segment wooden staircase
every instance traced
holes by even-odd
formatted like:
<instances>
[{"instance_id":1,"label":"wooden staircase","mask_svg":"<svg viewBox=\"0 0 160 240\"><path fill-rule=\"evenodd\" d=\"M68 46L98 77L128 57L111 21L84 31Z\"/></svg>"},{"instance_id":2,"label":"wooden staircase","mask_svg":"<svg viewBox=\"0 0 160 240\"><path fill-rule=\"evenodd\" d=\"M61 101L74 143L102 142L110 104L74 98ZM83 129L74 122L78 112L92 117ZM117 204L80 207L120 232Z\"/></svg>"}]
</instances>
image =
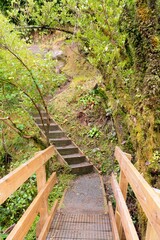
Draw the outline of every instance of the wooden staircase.
<instances>
[{"instance_id":1,"label":"wooden staircase","mask_svg":"<svg viewBox=\"0 0 160 240\"><path fill-rule=\"evenodd\" d=\"M61 163L69 165L73 174L81 175L90 173L94 171L93 164L91 164L87 158L71 139L67 137L66 133L63 130L52 118L50 118L49 135L49 142L54 145L57 151L58 159L59 159ZM39 128L42 130L45 135L47 134L44 129L44 126L47 128L47 120L46 113L42 112L43 119L44 123L44 125L41 123L41 119L39 115L34 115L34 119Z\"/></svg>"},{"instance_id":2,"label":"wooden staircase","mask_svg":"<svg viewBox=\"0 0 160 240\"><path fill-rule=\"evenodd\" d=\"M108 204L109 215L103 213L100 209L95 213L96 208L102 206L99 201L100 199L98 192L102 190L95 180L88 175L98 175L97 173L87 174L82 176L78 176L70 188L62 199L63 204L61 209L58 209L58 200L55 201L50 211L48 207L48 196L57 182L56 172L52 173L48 180L46 177L46 172L45 165L51 157L55 156L57 149L52 145L46 149L35 154L35 156L30 159L1 179L0 180L0 204L2 204L28 179L34 174L36 173L37 185L37 194L29 206L6 238L6 240L23 240L31 227L37 215L41 216L36 227L37 239L40 240L58 240L62 239L71 240L75 239L88 240L121 240L124 232L126 240L139 240L139 238L132 220L127 206L125 200L127 197L127 189L129 184L133 191L148 220L145 240L159 240L160 232L160 190L152 188L145 180L141 174L137 170L130 161L131 160L131 156L122 151L119 147L116 147L115 152L115 157L119 163L121 172L120 171L119 184L114 174L112 174L111 183L116 202L115 214L111 203Z\"/></svg>"}]
</instances>

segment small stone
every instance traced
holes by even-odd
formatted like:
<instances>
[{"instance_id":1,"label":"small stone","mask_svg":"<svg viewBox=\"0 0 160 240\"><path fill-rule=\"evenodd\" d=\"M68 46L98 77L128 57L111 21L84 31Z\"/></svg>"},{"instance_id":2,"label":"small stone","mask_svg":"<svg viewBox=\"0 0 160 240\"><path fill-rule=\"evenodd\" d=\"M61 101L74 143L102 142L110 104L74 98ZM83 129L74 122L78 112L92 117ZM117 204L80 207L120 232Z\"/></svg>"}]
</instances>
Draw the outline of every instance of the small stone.
<instances>
[{"instance_id":1,"label":"small stone","mask_svg":"<svg viewBox=\"0 0 160 240\"><path fill-rule=\"evenodd\" d=\"M91 151L95 153L96 152L100 151L100 148L95 148Z\"/></svg>"}]
</instances>

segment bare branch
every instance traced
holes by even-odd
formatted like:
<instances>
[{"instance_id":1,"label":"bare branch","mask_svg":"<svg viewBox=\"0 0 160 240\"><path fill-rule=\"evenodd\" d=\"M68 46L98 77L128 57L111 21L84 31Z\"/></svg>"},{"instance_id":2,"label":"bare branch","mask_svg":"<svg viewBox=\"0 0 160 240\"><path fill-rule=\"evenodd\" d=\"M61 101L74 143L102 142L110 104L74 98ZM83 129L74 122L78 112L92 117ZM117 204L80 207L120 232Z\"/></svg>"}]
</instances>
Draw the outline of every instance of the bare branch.
<instances>
[{"instance_id":1,"label":"bare branch","mask_svg":"<svg viewBox=\"0 0 160 240\"><path fill-rule=\"evenodd\" d=\"M8 120L10 118L8 117L4 118L0 118L0 120L5 121L3 120Z\"/></svg>"},{"instance_id":2,"label":"bare branch","mask_svg":"<svg viewBox=\"0 0 160 240\"><path fill-rule=\"evenodd\" d=\"M72 30L59 27L55 27L43 26L19 26L15 28L18 29L26 29L24 28L29 29L38 29L45 30L43 29L51 30L55 30L63 32L70 34L74 34L74 31Z\"/></svg>"}]
</instances>

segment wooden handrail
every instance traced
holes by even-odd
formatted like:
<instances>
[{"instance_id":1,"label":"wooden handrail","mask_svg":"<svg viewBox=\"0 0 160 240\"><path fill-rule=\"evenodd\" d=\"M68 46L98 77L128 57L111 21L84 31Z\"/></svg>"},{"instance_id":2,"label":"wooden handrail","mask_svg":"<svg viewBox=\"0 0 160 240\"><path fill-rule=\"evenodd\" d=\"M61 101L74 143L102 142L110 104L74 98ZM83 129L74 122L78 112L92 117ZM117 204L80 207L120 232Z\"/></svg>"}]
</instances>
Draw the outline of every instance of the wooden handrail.
<instances>
[{"instance_id":1,"label":"wooden handrail","mask_svg":"<svg viewBox=\"0 0 160 240\"><path fill-rule=\"evenodd\" d=\"M115 240L120 240L118 231L115 219L114 212L112 207L112 203L110 201L108 204L108 208L111 224L112 228L113 238Z\"/></svg>"},{"instance_id":2,"label":"wooden handrail","mask_svg":"<svg viewBox=\"0 0 160 240\"><path fill-rule=\"evenodd\" d=\"M119 186L121 190L124 200L126 200L127 195L128 183L128 182L122 170L120 173L119 182ZM119 233L119 237L122 238L122 224L120 219L121 217L119 213L119 210L117 206L116 208L115 215L115 219L117 226L118 231ZM131 157L132 158L130 154L125 153L125 154L130 161L131 161Z\"/></svg>"},{"instance_id":3,"label":"wooden handrail","mask_svg":"<svg viewBox=\"0 0 160 240\"><path fill-rule=\"evenodd\" d=\"M1 179L0 180L0 204L1 204L13 193L31 176L44 164L52 157L55 152L54 148L55 147L51 146L49 147L43 151L40 152L35 156L25 163L20 166L10 173Z\"/></svg>"},{"instance_id":4,"label":"wooden handrail","mask_svg":"<svg viewBox=\"0 0 160 240\"><path fill-rule=\"evenodd\" d=\"M145 240L159 240L159 237L152 226L148 220L147 226L146 235L146 236ZM152 189L158 194L159 198L160 196L160 190L155 188Z\"/></svg>"},{"instance_id":5,"label":"wooden handrail","mask_svg":"<svg viewBox=\"0 0 160 240\"><path fill-rule=\"evenodd\" d=\"M58 201L55 201L54 205L50 213L48 211L48 196L51 191L53 187L57 182L56 173L53 173L46 183L46 175L45 164L55 153L54 147L51 146L44 150L38 153L32 158L28 161L10 173L0 180L0 203L2 203L13 193L30 177L36 172L37 178L37 183L38 193L37 195L23 215L13 229L9 235L8 234L7 240L23 240L30 228L34 220L38 213L40 213L40 218L37 229L37 236L39 240L45 240L46 238L47 232L51 224L51 220L54 215L58 205Z\"/></svg>"},{"instance_id":6,"label":"wooden handrail","mask_svg":"<svg viewBox=\"0 0 160 240\"><path fill-rule=\"evenodd\" d=\"M128 240L139 240L139 239L134 226L127 207L123 196L121 190L115 177L113 173L112 176L111 181L112 187L116 201L120 216L121 216L121 220L123 228L125 232L126 238Z\"/></svg>"},{"instance_id":7,"label":"wooden handrail","mask_svg":"<svg viewBox=\"0 0 160 240\"><path fill-rule=\"evenodd\" d=\"M116 147L115 152L115 156L117 160L119 163L121 171L121 175L123 173L125 177L127 182L129 183L133 190L140 204L148 219L149 225L148 229L152 228L154 235L150 236L150 238L146 238L146 240L151 239L149 240L156 240L155 236L160 236L160 198L158 195L152 188L145 180L143 177L133 165L128 158L128 156L118 147ZM120 200L121 199L123 203L124 205L125 197L126 197L123 191L123 185L122 178L118 188L114 176L112 176L112 186L113 190L117 203L118 210L120 215L119 221L121 221L126 237L127 240L130 239L133 239L128 236L128 227L126 230L126 224L124 221L124 212L122 212L122 205L117 202ZM118 225L121 225L120 224L118 221ZM128 220L129 222L129 216L128 218L127 216ZM122 198L123 196L123 201L121 198ZM119 196L118 198L116 197Z\"/></svg>"}]
</instances>

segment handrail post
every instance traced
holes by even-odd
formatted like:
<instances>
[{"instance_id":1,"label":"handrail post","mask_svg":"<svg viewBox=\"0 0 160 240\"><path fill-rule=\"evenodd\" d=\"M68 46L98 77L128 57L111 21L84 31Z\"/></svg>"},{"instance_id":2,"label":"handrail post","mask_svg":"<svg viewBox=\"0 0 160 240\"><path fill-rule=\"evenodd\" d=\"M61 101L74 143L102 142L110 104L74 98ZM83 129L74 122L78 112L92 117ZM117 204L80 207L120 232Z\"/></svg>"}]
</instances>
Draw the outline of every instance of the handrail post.
<instances>
[{"instance_id":1,"label":"handrail post","mask_svg":"<svg viewBox=\"0 0 160 240\"><path fill-rule=\"evenodd\" d=\"M153 228L149 221L148 220L147 227L145 240L158 240L159 238L157 234ZM157 191L157 193L159 196L160 198L160 190L156 189L154 189L156 193Z\"/></svg>"},{"instance_id":2,"label":"handrail post","mask_svg":"<svg viewBox=\"0 0 160 240\"><path fill-rule=\"evenodd\" d=\"M151 225L149 221L148 220L147 227L145 240L159 240L159 238L156 233L152 226Z\"/></svg>"},{"instance_id":3,"label":"handrail post","mask_svg":"<svg viewBox=\"0 0 160 240\"><path fill-rule=\"evenodd\" d=\"M42 200L41 207L39 213L40 211L40 219L37 225L36 230L36 236L38 237L49 215L48 210L48 201L46 197L44 196ZM42 165L36 172L37 184L37 188L39 193L45 186L46 182L46 172L45 165Z\"/></svg>"},{"instance_id":4,"label":"handrail post","mask_svg":"<svg viewBox=\"0 0 160 240\"><path fill-rule=\"evenodd\" d=\"M127 194L128 182L125 176L125 175L121 169L120 173L119 182L119 186L123 195L124 199L125 200L126 200ZM121 240L123 239L121 218L117 207L116 208L115 215L115 219L119 235ZM125 154L130 161L131 161L132 157L130 154L126 153Z\"/></svg>"}]
</instances>

